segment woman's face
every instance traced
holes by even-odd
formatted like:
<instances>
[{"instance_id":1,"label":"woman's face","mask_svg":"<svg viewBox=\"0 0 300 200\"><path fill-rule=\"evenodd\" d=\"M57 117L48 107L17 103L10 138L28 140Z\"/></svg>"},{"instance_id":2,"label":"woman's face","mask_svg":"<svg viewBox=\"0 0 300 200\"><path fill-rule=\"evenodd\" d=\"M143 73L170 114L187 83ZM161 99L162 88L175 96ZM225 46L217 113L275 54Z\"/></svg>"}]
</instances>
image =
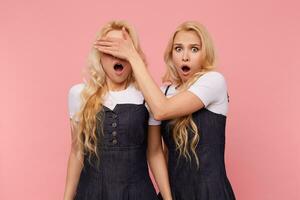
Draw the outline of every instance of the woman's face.
<instances>
[{"instance_id":1,"label":"woman's face","mask_svg":"<svg viewBox=\"0 0 300 200\"><path fill-rule=\"evenodd\" d=\"M132 70L131 66L128 61L117 58L107 54L102 53L100 60L103 68L106 74L108 79L114 84L122 84L126 82L129 76L132 72ZM106 37L115 38L123 38L122 31L120 30L110 30L106 35Z\"/></svg>"},{"instance_id":2,"label":"woman's face","mask_svg":"<svg viewBox=\"0 0 300 200\"><path fill-rule=\"evenodd\" d=\"M180 77L183 82L185 82L194 74L200 71L203 61L203 52L201 49L202 46L200 37L199 37L195 31L179 31L175 36L173 43L172 56L172 60Z\"/></svg>"}]
</instances>

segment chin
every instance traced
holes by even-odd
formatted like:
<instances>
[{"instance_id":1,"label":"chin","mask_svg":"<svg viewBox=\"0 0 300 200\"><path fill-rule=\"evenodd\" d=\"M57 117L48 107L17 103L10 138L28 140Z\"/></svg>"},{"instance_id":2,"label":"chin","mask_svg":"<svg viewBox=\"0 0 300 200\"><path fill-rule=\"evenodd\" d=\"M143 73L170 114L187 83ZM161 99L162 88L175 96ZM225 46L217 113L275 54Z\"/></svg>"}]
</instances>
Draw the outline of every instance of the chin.
<instances>
[{"instance_id":1,"label":"chin","mask_svg":"<svg viewBox=\"0 0 300 200\"><path fill-rule=\"evenodd\" d=\"M115 79L114 82L118 83L116 84L121 84L127 81L128 79L128 77L119 77Z\"/></svg>"}]
</instances>

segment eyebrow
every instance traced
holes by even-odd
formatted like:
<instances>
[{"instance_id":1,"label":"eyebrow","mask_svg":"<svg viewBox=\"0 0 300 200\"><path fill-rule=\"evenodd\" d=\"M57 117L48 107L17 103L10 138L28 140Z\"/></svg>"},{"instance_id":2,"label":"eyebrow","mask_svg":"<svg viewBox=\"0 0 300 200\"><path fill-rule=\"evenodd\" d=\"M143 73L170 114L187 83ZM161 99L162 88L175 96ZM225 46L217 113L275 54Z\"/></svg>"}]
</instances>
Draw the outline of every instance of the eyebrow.
<instances>
[{"instance_id":1,"label":"eyebrow","mask_svg":"<svg viewBox=\"0 0 300 200\"><path fill-rule=\"evenodd\" d=\"M196 44L189 44L189 46L197 46L201 47L201 45L194 43ZM173 45L175 46L176 45L184 45L181 43L174 43Z\"/></svg>"}]
</instances>

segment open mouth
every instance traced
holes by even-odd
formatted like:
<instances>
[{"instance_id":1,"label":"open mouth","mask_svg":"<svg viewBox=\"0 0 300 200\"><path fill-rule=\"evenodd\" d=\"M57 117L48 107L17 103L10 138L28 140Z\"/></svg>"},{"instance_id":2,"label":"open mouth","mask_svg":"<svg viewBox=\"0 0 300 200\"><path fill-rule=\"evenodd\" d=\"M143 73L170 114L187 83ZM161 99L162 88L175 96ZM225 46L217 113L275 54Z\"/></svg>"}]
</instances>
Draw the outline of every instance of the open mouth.
<instances>
[{"instance_id":1,"label":"open mouth","mask_svg":"<svg viewBox=\"0 0 300 200\"><path fill-rule=\"evenodd\" d=\"M185 65L181 67L181 70L185 73L189 72L190 71L190 67Z\"/></svg>"},{"instance_id":2,"label":"open mouth","mask_svg":"<svg viewBox=\"0 0 300 200\"><path fill-rule=\"evenodd\" d=\"M121 72L124 68L124 66L122 64L118 63L117 62L114 66L114 70L118 72Z\"/></svg>"}]
</instances>

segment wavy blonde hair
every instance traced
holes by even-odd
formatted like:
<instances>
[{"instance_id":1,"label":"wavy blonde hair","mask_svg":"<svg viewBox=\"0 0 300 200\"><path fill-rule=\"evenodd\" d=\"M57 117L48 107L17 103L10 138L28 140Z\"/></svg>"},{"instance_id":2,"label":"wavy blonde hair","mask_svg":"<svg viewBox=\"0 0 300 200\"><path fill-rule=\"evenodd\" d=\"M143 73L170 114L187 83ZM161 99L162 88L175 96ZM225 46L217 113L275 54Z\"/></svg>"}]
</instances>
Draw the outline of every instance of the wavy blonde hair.
<instances>
[{"instance_id":1,"label":"wavy blonde hair","mask_svg":"<svg viewBox=\"0 0 300 200\"><path fill-rule=\"evenodd\" d=\"M74 117L79 121L71 120L73 121L72 125L76 135L74 139L73 143L79 151L81 153L89 155L89 162L92 155L96 155L99 159L98 149L97 145L100 139L97 135L97 129L101 129L100 130L103 135L102 123L97 124L97 118L102 122L103 112L101 112L103 108L104 99L103 99L108 90L106 79L106 75L104 71L100 60L102 54L93 46L90 51L88 58L88 63L86 71L88 76L85 82L85 86L81 94L81 102L82 102L80 110ZM111 21L105 25L98 33L95 40L96 40L104 36L109 32L113 30L120 30L124 27L133 42L134 46L139 53L145 62L144 55L140 47L138 37L136 32L133 27L124 21ZM134 83L136 86L135 80L132 73L128 78L127 83Z\"/></svg>"},{"instance_id":2,"label":"wavy blonde hair","mask_svg":"<svg viewBox=\"0 0 300 200\"><path fill-rule=\"evenodd\" d=\"M212 40L208 32L205 27L197 22L191 21L187 21L178 26L168 43L167 47L164 54L164 60L166 64L167 69L165 74L163 77L163 82L168 82L178 86L180 86L179 92L186 90L191 85L201 76L206 73L215 69L214 64L215 66L216 59L215 52ZM203 59L203 63L200 71L194 74L188 81L184 82L181 79L174 65L172 58L173 44L176 34L181 31L193 31L197 34L201 41L201 48ZM200 138L200 134L196 124L195 123L192 118L192 114L188 115L174 119L171 123L173 127L172 135L176 145L176 149L179 150L180 156L184 155L183 156L191 161L191 157L190 152L191 151L195 158L198 167L200 162L196 153L196 148L199 142ZM194 134L189 144L188 133L190 131Z\"/></svg>"}]
</instances>

